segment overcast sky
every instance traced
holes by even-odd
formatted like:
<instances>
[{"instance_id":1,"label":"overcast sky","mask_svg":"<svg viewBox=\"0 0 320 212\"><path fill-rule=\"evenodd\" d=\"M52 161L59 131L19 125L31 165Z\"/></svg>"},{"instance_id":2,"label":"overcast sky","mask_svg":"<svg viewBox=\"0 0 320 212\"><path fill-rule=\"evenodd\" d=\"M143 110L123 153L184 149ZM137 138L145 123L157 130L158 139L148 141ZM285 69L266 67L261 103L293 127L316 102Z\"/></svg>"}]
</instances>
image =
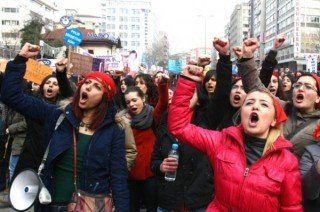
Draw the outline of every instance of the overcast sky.
<instances>
[{"instance_id":1,"label":"overcast sky","mask_svg":"<svg viewBox=\"0 0 320 212\"><path fill-rule=\"evenodd\" d=\"M237 3L243 2L246 0L164 0L151 0L156 14L158 29L166 32L169 40L171 53L190 49L198 46L202 47L206 44L206 47L211 47L213 38L215 36L224 37L224 28L227 23L234 8ZM56 0L59 4L57 5L61 5L59 9L62 7L68 8L73 7L80 13L91 14L96 14L97 7L99 7L99 0L90 0L89 3L84 4L74 0Z\"/></svg>"}]
</instances>

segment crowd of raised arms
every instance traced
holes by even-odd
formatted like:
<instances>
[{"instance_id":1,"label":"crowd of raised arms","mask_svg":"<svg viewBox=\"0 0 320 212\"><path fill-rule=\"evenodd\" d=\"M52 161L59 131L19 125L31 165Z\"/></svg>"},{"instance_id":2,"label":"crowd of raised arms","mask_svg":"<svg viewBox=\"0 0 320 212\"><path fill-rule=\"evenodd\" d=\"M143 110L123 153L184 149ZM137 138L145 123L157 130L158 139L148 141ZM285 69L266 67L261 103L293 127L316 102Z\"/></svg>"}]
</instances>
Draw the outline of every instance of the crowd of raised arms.
<instances>
[{"instance_id":1,"label":"crowd of raised arms","mask_svg":"<svg viewBox=\"0 0 320 212\"><path fill-rule=\"evenodd\" d=\"M42 204L37 200L33 206L34 211L66 211L75 187L75 179L78 188L90 194L111 194L115 212L137 212L141 210L149 212L171 212L234 211L238 212L287 211L320 211L320 124L320 79L315 73L291 72L289 68L277 72L277 51L285 41L285 34L275 36L273 48L266 54L260 68L255 62L254 53L260 47L256 38L245 39L241 46L231 47L228 41L214 37L213 46L220 55L215 70L204 71L204 67L211 63L210 57L201 57L194 61L189 61L178 76L170 77L161 71L151 75L143 73L126 74L121 71L110 73L92 71L76 82L67 77L68 59L57 60L55 73L46 77L38 87L24 80L27 60L40 54L39 46L26 43L15 58L7 64L5 72L0 75L1 93L1 124L2 134L1 147L6 142L2 158L8 158L8 163L1 161L0 188L5 194L18 174L25 169L37 171L45 154L46 160L40 176L52 199L51 204ZM232 74L232 63L230 59L230 51L234 52L237 57L238 74ZM179 157L167 156L175 143ZM176 174L168 181L167 173ZM77 155L73 155L75 144ZM7 170L10 178L6 181Z\"/></svg>"}]
</instances>

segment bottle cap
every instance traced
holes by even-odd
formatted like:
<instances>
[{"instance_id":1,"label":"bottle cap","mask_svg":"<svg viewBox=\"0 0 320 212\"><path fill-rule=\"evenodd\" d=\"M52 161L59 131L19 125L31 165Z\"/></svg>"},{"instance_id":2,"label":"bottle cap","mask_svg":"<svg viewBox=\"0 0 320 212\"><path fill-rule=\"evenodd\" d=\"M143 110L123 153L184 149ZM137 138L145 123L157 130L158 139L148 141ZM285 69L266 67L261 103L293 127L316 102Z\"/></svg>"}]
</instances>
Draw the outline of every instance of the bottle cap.
<instances>
[{"instance_id":1,"label":"bottle cap","mask_svg":"<svg viewBox=\"0 0 320 212\"><path fill-rule=\"evenodd\" d=\"M179 146L177 145L179 144L175 143L173 144L172 145L172 149L177 150Z\"/></svg>"}]
</instances>

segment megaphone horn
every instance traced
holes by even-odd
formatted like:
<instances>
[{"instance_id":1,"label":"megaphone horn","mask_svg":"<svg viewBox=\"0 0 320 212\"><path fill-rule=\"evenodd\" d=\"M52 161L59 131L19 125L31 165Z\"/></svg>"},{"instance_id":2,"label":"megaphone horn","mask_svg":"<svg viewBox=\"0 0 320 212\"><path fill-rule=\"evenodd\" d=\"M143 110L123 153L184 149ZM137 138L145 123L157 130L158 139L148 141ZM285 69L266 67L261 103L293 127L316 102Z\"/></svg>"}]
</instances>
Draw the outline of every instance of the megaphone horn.
<instances>
[{"instance_id":1,"label":"megaphone horn","mask_svg":"<svg viewBox=\"0 0 320 212\"><path fill-rule=\"evenodd\" d=\"M14 179L11 185L11 187L9 193L9 200L13 208L18 211L23 211L27 210L32 207L39 194L40 190L42 187L42 183L40 178L36 172L30 169L26 169L19 173Z\"/></svg>"}]
</instances>

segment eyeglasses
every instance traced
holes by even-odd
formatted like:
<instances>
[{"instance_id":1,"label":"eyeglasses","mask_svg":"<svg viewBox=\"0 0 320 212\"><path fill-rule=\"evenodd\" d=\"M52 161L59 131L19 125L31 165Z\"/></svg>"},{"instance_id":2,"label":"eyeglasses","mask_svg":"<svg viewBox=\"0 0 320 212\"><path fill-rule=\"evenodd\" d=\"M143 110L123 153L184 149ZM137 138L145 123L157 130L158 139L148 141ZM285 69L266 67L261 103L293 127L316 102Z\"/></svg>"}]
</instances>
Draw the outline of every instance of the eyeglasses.
<instances>
[{"instance_id":1,"label":"eyeglasses","mask_svg":"<svg viewBox=\"0 0 320 212\"><path fill-rule=\"evenodd\" d=\"M308 83L294 83L293 86L294 89L299 89L303 86L304 86L306 90L313 90L317 92L317 89L312 85Z\"/></svg>"},{"instance_id":2,"label":"eyeglasses","mask_svg":"<svg viewBox=\"0 0 320 212\"><path fill-rule=\"evenodd\" d=\"M239 85L233 85L232 88L232 90L239 90L237 89L241 90L244 90L244 87Z\"/></svg>"}]
</instances>

